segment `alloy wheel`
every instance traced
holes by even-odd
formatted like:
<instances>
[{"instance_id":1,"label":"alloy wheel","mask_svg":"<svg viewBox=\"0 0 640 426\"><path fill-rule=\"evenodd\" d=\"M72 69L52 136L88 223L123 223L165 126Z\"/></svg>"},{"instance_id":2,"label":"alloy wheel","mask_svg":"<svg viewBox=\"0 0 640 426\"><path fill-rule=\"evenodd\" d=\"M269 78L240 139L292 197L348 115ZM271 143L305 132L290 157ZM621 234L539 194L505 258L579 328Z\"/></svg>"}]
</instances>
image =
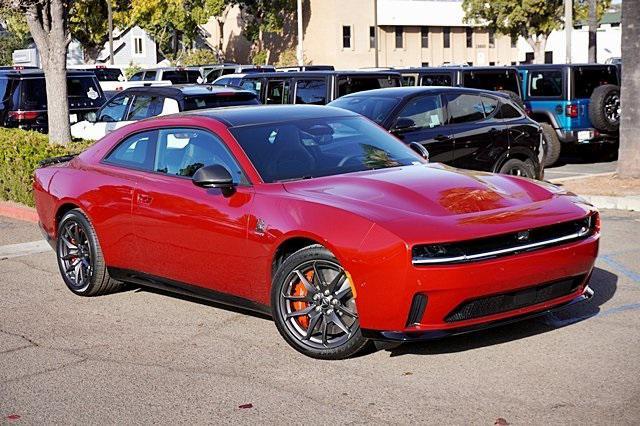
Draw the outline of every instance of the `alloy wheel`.
<instances>
[{"instance_id":1,"label":"alloy wheel","mask_svg":"<svg viewBox=\"0 0 640 426\"><path fill-rule=\"evenodd\" d=\"M79 223L74 220L69 220L64 224L59 236L58 249L58 257L62 270L71 286L77 291L81 291L85 289L89 286L93 268L91 249L88 237L84 229Z\"/></svg>"},{"instance_id":2,"label":"alloy wheel","mask_svg":"<svg viewBox=\"0 0 640 426\"><path fill-rule=\"evenodd\" d=\"M608 96L605 100L604 105L604 112L607 119L610 123L618 123L620 119L620 98L619 94L613 93Z\"/></svg>"},{"instance_id":3,"label":"alloy wheel","mask_svg":"<svg viewBox=\"0 0 640 426\"><path fill-rule=\"evenodd\" d=\"M280 295L279 308L282 317L290 334L303 344L315 349L333 349L339 347L349 340L358 329L359 325L354 296L348 276L344 269L335 262L320 260L313 260L301 264L288 275Z\"/></svg>"}]
</instances>

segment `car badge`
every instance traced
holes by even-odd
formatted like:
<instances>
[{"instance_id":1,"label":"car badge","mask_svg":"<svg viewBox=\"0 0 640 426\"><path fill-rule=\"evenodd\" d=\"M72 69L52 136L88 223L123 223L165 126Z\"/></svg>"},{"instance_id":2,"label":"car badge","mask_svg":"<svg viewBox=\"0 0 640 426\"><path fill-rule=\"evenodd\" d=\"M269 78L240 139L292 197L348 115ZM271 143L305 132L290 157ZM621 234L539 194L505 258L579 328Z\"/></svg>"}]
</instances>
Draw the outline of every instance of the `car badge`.
<instances>
[{"instance_id":1,"label":"car badge","mask_svg":"<svg viewBox=\"0 0 640 426\"><path fill-rule=\"evenodd\" d=\"M517 241L522 242L529 240L529 235L530 237L529 231L521 231L517 233L516 237Z\"/></svg>"},{"instance_id":2,"label":"car badge","mask_svg":"<svg viewBox=\"0 0 640 426\"><path fill-rule=\"evenodd\" d=\"M256 224L255 231L257 234L261 234L261 235L265 234L267 227L266 223L262 219L258 219Z\"/></svg>"}]
</instances>

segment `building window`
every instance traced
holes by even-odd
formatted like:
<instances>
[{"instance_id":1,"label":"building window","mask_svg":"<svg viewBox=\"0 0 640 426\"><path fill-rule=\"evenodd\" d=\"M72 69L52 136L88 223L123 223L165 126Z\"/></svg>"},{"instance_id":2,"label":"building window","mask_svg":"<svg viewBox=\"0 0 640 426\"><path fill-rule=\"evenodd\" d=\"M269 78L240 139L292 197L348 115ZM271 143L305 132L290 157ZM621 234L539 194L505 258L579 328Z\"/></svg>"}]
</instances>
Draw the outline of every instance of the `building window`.
<instances>
[{"instance_id":1,"label":"building window","mask_svg":"<svg viewBox=\"0 0 640 426\"><path fill-rule=\"evenodd\" d=\"M134 46L134 54L137 55L143 55L143 39L140 37L135 37L133 38Z\"/></svg>"},{"instance_id":2,"label":"building window","mask_svg":"<svg viewBox=\"0 0 640 426\"><path fill-rule=\"evenodd\" d=\"M489 31L489 35L488 33L489 39L489 48L494 48L495 46L495 34L493 31Z\"/></svg>"},{"instance_id":3,"label":"building window","mask_svg":"<svg viewBox=\"0 0 640 426\"><path fill-rule=\"evenodd\" d=\"M342 40L343 48L345 48L349 49L352 47L351 38L351 27L349 26L343 26L342 29Z\"/></svg>"},{"instance_id":4,"label":"building window","mask_svg":"<svg viewBox=\"0 0 640 426\"><path fill-rule=\"evenodd\" d=\"M443 47L446 48L450 48L451 42L451 31L450 27L444 27L443 30Z\"/></svg>"},{"instance_id":5,"label":"building window","mask_svg":"<svg viewBox=\"0 0 640 426\"><path fill-rule=\"evenodd\" d=\"M473 66L473 62L467 62L468 67L469 66Z\"/></svg>"},{"instance_id":6,"label":"building window","mask_svg":"<svg viewBox=\"0 0 640 426\"><path fill-rule=\"evenodd\" d=\"M376 47L376 29L374 26L370 26L369 29L369 37L370 47L371 49L375 49Z\"/></svg>"},{"instance_id":7,"label":"building window","mask_svg":"<svg viewBox=\"0 0 640 426\"><path fill-rule=\"evenodd\" d=\"M429 67L429 62L422 62L421 65L421 67Z\"/></svg>"},{"instance_id":8,"label":"building window","mask_svg":"<svg viewBox=\"0 0 640 426\"><path fill-rule=\"evenodd\" d=\"M399 26L395 26L395 49L399 49L403 48L403 27Z\"/></svg>"},{"instance_id":9,"label":"building window","mask_svg":"<svg viewBox=\"0 0 640 426\"><path fill-rule=\"evenodd\" d=\"M496 63L494 61L490 61L492 62L489 62L489 66L495 66Z\"/></svg>"},{"instance_id":10,"label":"building window","mask_svg":"<svg viewBox=\"0 0 640 426\"><path fill-rule=\"evenodd\" d=\"M472 48L473 46L473 28L469 27L467 27L466 30L466 44L467 48Z\"/></svg>"},{"instance_id":11,"label":"building window","mask_svg":"<svg viewBox=\"0 0 640 426\"><path fill-rule=\"evenodd\" d=\"M421 47L424 48L428 48L429 46L429 27L424 26L422 27L421 28Z\"/></svg>"}]
</instances>

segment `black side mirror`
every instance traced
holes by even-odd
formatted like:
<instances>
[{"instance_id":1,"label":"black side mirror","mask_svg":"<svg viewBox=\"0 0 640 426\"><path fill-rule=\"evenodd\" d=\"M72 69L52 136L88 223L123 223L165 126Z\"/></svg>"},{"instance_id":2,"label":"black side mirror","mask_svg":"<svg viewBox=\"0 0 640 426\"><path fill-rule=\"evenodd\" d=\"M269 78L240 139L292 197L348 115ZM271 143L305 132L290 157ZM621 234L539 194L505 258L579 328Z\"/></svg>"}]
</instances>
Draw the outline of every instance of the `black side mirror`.
<instances>
[{"instance_id":1,"label":"black side mirror","mask_svg":"<svg viewBox=\"0 0 640 426\"><path fill-rule=\"evenodd\" d=\"M232 189L235 185L230 172L224 166L217 164L213 165L205 166L198 169L193 175L192 180L195 185L206 188L219 188L225 190Z\"/></svg>"},{"instance_id":2,"label":"black side mirror","mask_svg":"<svg viewBox=\"0 0 640 426\"><path fill-rule=\"evenodd\" d=\"M404 118L402 117L397 120L395 124L391 130L392 133L400 133L408 131L414 129L416 126L414 121L408 118Z\"/></svg>"},{"instance_id":3,"label":"black side mirror","mask_svg":"<svg viewBox=\"0 0 640 426\"><path fill-rule=\"evenodd\" d=\"M415 152L423 158L428 162L429 161L430 155L427 149L421 144L417 142L411 142L408 146Z\"/></svg>"}]
</instances>

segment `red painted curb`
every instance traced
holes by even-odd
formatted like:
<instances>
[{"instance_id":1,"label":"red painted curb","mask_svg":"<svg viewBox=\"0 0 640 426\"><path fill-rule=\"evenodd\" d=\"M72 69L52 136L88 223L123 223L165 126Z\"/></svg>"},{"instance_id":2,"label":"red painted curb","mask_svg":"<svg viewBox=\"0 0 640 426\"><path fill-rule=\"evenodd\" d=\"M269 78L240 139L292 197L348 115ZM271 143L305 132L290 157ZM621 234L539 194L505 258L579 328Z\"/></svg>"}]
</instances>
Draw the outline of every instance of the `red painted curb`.
<instances>
[{"instance_id":1,"label":"red painted curb","mask_svg":"<svg viewBox=\"0 0 640 426\"><path fill-rule=\"evenodd\" d=\"M35 209L21 204L10 202L0 201L0 216L2 216L34 223L38 223L38 217L37 213Z\"/></svg>"}]
</instances>

